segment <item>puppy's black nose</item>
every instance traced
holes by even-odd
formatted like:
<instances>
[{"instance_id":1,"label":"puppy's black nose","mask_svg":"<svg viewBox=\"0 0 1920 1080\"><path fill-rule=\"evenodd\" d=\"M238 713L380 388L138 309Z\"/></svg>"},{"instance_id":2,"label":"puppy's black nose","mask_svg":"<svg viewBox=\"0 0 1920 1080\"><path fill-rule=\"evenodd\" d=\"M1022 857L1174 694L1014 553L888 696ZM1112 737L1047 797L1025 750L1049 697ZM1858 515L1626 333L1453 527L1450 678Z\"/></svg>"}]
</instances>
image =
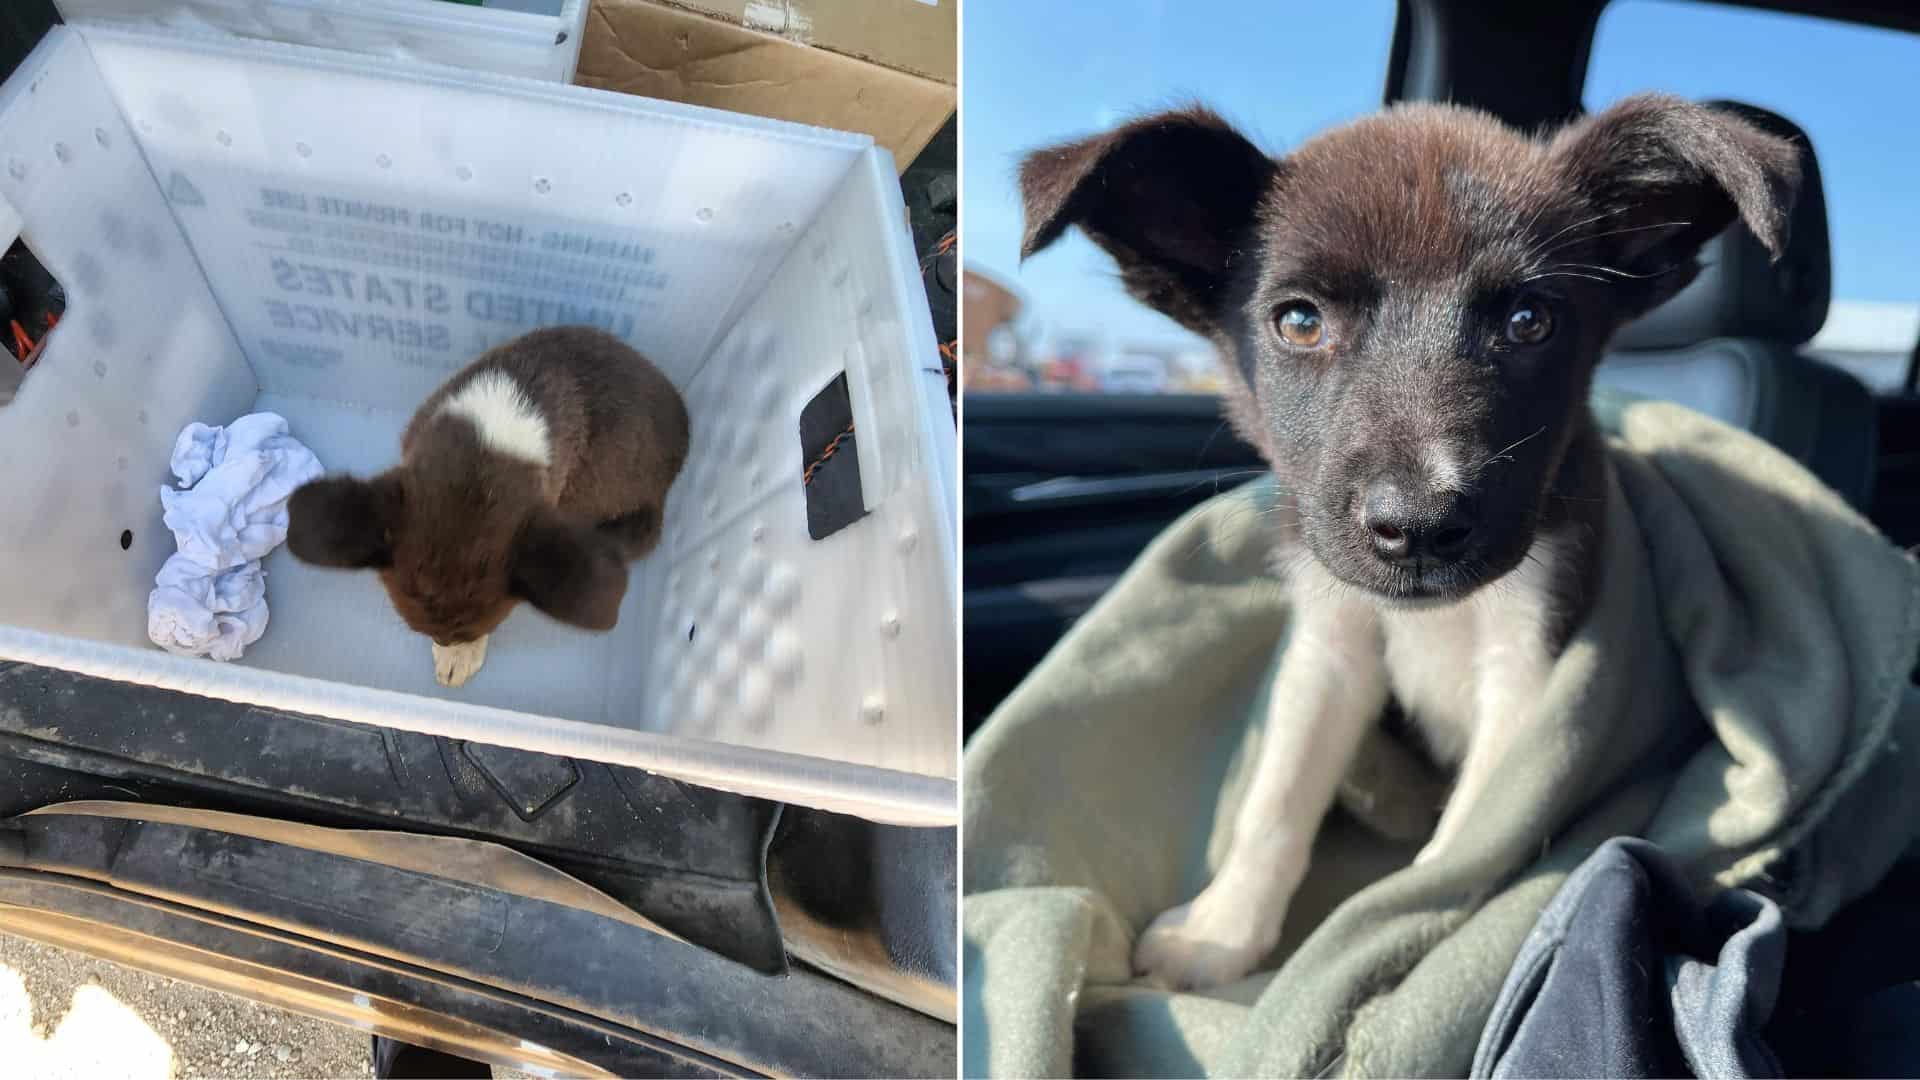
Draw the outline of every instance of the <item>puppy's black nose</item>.
<instances>
[{"instance_id":1,"label":"puppy's black nose","mask_svg":"<svg viewBox=\"0 0 1920 1080\"><path fill-rule=\"evenodd\" d=\"M1413 561L1421 557L1450 563L1465 554L1473 536L1475 521L1470 498L1450 493L1435 493L1423 499L1409 495L1396 481L1383 477L1371 481L1364 490L1361 517L1377 556L1391 562Z\"/></svg>"}]
</instances>

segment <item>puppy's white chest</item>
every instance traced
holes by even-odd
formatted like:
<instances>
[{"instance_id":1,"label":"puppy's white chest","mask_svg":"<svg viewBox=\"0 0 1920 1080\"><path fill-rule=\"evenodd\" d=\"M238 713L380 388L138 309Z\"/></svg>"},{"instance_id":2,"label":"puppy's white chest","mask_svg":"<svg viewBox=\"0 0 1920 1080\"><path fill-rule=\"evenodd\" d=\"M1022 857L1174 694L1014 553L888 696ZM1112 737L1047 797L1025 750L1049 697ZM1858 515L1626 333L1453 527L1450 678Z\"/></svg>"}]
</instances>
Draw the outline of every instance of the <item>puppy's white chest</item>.
<instances>
[{"instance_id":1,"label":"puppy's white chest","mask_svg":"<svg viewBox=\"0 0 1920 1080\"><path fill-rule=\"evenodd\" d=\"M1434 757L1444 764L1456 764L1467 751L1477 714L1480 629L1472 606L1461 604L1431 611L1396 611L1383 613L1386 674L1393 696L1424 733Z\"/></svg>"},{"instance_id":2,"label":"puppy's white chest","mask_svg":"<svg viewBox=\"0 0 1920 1080\"><path fill-rule=\"evenodd\" d=\"M1445 765L1460 762L1480 727L1489 724L1517 726L1538 703L1548 684L1555 656L1548 629L1556 616L1554 577L1560 554L1552 540L1539 538L1524 563L1504 579L1463 602L1428 610L1387 609L1381 612L1387 680L1395 698L1424 733L1434 756Z\"/></svg>"}]
</instances>

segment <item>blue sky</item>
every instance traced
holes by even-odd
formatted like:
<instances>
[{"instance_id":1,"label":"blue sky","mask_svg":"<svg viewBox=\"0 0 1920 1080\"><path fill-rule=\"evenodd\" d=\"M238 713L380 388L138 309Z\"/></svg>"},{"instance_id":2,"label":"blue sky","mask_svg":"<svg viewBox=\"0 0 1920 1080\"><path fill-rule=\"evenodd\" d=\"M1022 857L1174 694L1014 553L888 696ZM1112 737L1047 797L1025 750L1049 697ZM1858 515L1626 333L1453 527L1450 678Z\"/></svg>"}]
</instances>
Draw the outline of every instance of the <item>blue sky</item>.
<instances>
[{"instance_id":1,"label":"blue sky","mask_svg":"<svg viewBox=\"0 0 1920 1080\"><path fill-rule=\"evenodd\" d=\"M1101 129L1124 117L1183 100L1205 100L1271 152L1280 153L1321 129L1379 107L1394 8L1392 0L1342 0L1338 4L1255 0L1114 0L1100 4L1030 0L966 0L964 24L963 248L967 262L1014 284L1028 298L1031 315L1048 328L1105 333L1117 340L1177 344L1190 340L1177 326L1126 298L1105 255L1076 233L1019 267L1020 210L1012 178L1020 155L1032 148ZM1823 166L1835 254L1835 297L1864 300L1920 300L1920 117L1913 104L1920 73L1920 36L1681 0L1616 0L1600 23L1587 82L1586 104L1596 108L1632 92L1656 88L1693 98L1728 97L1775 109L1808 130Z\"/></svg>"}]
</instances>

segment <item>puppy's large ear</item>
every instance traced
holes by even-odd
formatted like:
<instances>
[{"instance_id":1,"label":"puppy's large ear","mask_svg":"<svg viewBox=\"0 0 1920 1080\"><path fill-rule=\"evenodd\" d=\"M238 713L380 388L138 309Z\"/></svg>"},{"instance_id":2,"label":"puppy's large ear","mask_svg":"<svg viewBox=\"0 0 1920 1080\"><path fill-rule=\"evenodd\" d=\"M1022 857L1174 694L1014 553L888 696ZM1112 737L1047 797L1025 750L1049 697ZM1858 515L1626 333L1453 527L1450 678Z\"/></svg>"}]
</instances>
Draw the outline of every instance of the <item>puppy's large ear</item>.
<instances>
[{"instance_id":1,"label":"puppy's large ear","mask_svg":"<svg viewBox=\"0 0 1920 1080\"><path fill-rule=\"evenodd\" d=\"M1783 252L1788 216L1800 186L1800 150L1790 140L1765 132L1728 109L1703 107L1666 94L1635 95L1563 131L1552 143L1565 178L1590 199L1596 218L1579 230L1602 246L1600 254L1610 268L1627 275L1619 285L1633 314L1653 308L1683 288L1697 273L1696 255L1700 247L1739 217L1775 259Z\"/></svg>"},{"instance_id":2,"label":"puppy's large ear","mask_svg":"<svg viewBox=\"0 0 1920 1080\"><path fill-rule=\"evenodd\" d=\"M605 631L615 627L628 582L628 570L622 549L615 540L596 530L568 522L555 513L542 510L532 515L520 530L512 549L510 578L513 593L557 620L588 630Z\"/></svg>"},{"instance_id":3,"label":"puppy's large ear","mask_svg":"<svg viewBox=\"0 0 1920 1080\"><path fill-rule=\"evenodd\" d=\"M1020 183L1026 218L1022 258L1048 246L1073 224L1116 258L1128 290L1138 299L1202 335L1217 327L1231 263L1237 257L1251 258L1256 211L1279 166L1209 110L1195 108L1142 118L1104 135L1036 151L1021 162Z\"/></svg>"},{"instance_id":4,"label":"puppy's large ear","mask_svg":"<svg viewBox=\"0 0 1920 1080\"><path fill-rule=\"evenodd\" d=\"M315 480L297 489L288 501L289 523L287 546L298 559L315 565L351 569L387 567L392 563L392 529L401 514L402 498L399 481L387 475L367 481L341 476Z\"/></svg>"}]
</instances>

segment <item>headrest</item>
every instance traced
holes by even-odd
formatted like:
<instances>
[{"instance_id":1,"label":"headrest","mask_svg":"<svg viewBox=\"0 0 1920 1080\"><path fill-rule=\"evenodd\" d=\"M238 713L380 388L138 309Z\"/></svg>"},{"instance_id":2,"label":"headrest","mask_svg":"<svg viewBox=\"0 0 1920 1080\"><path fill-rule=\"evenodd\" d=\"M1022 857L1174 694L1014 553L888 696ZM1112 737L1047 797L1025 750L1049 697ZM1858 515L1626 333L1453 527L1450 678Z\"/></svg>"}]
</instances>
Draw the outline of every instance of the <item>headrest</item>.
<instances>
[{"instance_id":1,"label":"headrest","mask_svg":"<svg viewBox=\"0 0 1920 1080\"><path fill-rule=\"evenodd\" d=\"M1827 316L1831 286L1829 235L1823 187L1810 140L1797 125L1770 111L1734 102L1713 101L1707 107L1727 110L1771 133L1790 139L1801 147L1802 182L1796 203L1789 212L1785 249L1779 262L1770 262L1767 251L1740 220L1707 243L1700 252L1702 270L1696 279L1669 301L1619 330L1611 344L1612 349L1678 348L1716 337L1755 338L1792 346L1804 343L1820 329Z\"/></svg>"}]
</instances>

